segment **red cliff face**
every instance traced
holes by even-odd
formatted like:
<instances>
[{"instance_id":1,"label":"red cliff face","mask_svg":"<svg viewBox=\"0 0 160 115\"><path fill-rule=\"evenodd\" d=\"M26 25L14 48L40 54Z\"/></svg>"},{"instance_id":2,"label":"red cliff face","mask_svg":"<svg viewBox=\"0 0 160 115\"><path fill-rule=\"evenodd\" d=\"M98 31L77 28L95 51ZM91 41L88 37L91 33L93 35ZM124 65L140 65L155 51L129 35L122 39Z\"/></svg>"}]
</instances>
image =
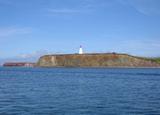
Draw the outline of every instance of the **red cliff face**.
<instances>
[{"instance_id":1,"label":"red cliff face","mask_svg":"<svg viewBox=\"0 0 160 115\"><path fill-rule=\"evenodd\" d=\"M153 61L149 59L137 57L132 56L124 54L117 54L113 53L113 54L78 54L54 55L47 55L40 58L37 64L37 66L44 67L160 67L160 64Z\"/></svg>"},{"instance_id":2,"label":"red cliff face","mask_svg":"<svg viewBox=\"0 0 160 115\"><path fill-rule=\"evenodd\" d=\"M31 67L35 66L35 63L21 62L6 62L8 63L4 63L3 66L6 67L14 67L12 66L16 67L14 66L21 67Z\"/></svg>"}]
</instances>

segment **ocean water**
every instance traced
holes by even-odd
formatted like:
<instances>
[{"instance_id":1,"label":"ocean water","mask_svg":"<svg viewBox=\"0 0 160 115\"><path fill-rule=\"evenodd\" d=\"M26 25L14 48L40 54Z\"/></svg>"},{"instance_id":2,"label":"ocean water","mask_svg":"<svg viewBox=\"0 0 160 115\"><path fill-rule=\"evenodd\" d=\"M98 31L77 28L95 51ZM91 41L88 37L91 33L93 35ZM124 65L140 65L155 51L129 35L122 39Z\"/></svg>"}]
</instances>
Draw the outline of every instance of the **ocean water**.
<instances>
[{"instance_id":1,"label":"ocean water","mask_svg":"<svg viewBox=\"0 0 160 115\"><path fill-rule=\"evenodd\" d=\"M0 115L160 115L160 69L130 69L124 68L126 69L88 68L5 68L1 67L0 70Z\"/></svg>"}]
</instances>

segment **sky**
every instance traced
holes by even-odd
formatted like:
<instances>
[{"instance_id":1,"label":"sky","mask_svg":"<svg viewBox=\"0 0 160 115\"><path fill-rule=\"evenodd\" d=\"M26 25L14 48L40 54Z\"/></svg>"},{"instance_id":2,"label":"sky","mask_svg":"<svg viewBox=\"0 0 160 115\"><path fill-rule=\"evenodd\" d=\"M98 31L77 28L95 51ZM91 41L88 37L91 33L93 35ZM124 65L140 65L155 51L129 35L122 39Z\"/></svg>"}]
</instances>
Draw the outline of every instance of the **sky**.
<instances>
[{"instance_id":1,"label":"sky","mask_svg":"<svg viewBox=\"0 0 160 115\"><path fill-rule=\"evenodd\" d=\"M110 52L127 53L132 55L150 57L156 57L160 56L160 6L160 0L0 0L0 59L15 58L28 58L32 57L46 54L63 53L77 53L80 45L82 45L85 53L91 53L95 52L104 53Z\"/></svg>"}]
</instances>

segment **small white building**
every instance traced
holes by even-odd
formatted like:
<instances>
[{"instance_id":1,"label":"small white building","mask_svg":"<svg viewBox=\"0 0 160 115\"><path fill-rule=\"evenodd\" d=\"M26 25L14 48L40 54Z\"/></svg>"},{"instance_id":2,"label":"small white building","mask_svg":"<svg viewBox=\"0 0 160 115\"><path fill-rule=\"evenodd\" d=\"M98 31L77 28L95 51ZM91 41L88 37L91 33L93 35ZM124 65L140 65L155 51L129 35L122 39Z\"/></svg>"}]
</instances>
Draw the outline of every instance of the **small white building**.
<instances>
[{"instance_id":1,"label":"small white building","mask_svg":"<svg viewBox=\"0 0 160 115\"><path fill-rule=\"evenodd\" d=\"M81 45L79 49L79 54L83 54L83 50Z\"/></svg>"}]
</instances>

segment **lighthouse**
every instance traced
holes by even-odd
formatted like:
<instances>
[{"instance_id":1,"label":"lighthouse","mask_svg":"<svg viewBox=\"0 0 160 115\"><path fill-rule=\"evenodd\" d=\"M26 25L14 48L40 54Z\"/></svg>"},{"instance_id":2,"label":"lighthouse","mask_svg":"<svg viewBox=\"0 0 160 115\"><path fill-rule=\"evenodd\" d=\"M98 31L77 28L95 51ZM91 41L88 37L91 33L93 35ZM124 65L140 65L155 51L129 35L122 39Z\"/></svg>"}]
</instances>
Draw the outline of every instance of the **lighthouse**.
<instances>
[{"instance_id":1,"label":"lighthouse","mask_svg":"<svg viewBox=\"0 0 160 115\"><path fill-rule=\"evenodd\" d=\"M79 53L79 54L83 54L83 50L81 45L80 44Z\"/></svg>"}]
</instances>

